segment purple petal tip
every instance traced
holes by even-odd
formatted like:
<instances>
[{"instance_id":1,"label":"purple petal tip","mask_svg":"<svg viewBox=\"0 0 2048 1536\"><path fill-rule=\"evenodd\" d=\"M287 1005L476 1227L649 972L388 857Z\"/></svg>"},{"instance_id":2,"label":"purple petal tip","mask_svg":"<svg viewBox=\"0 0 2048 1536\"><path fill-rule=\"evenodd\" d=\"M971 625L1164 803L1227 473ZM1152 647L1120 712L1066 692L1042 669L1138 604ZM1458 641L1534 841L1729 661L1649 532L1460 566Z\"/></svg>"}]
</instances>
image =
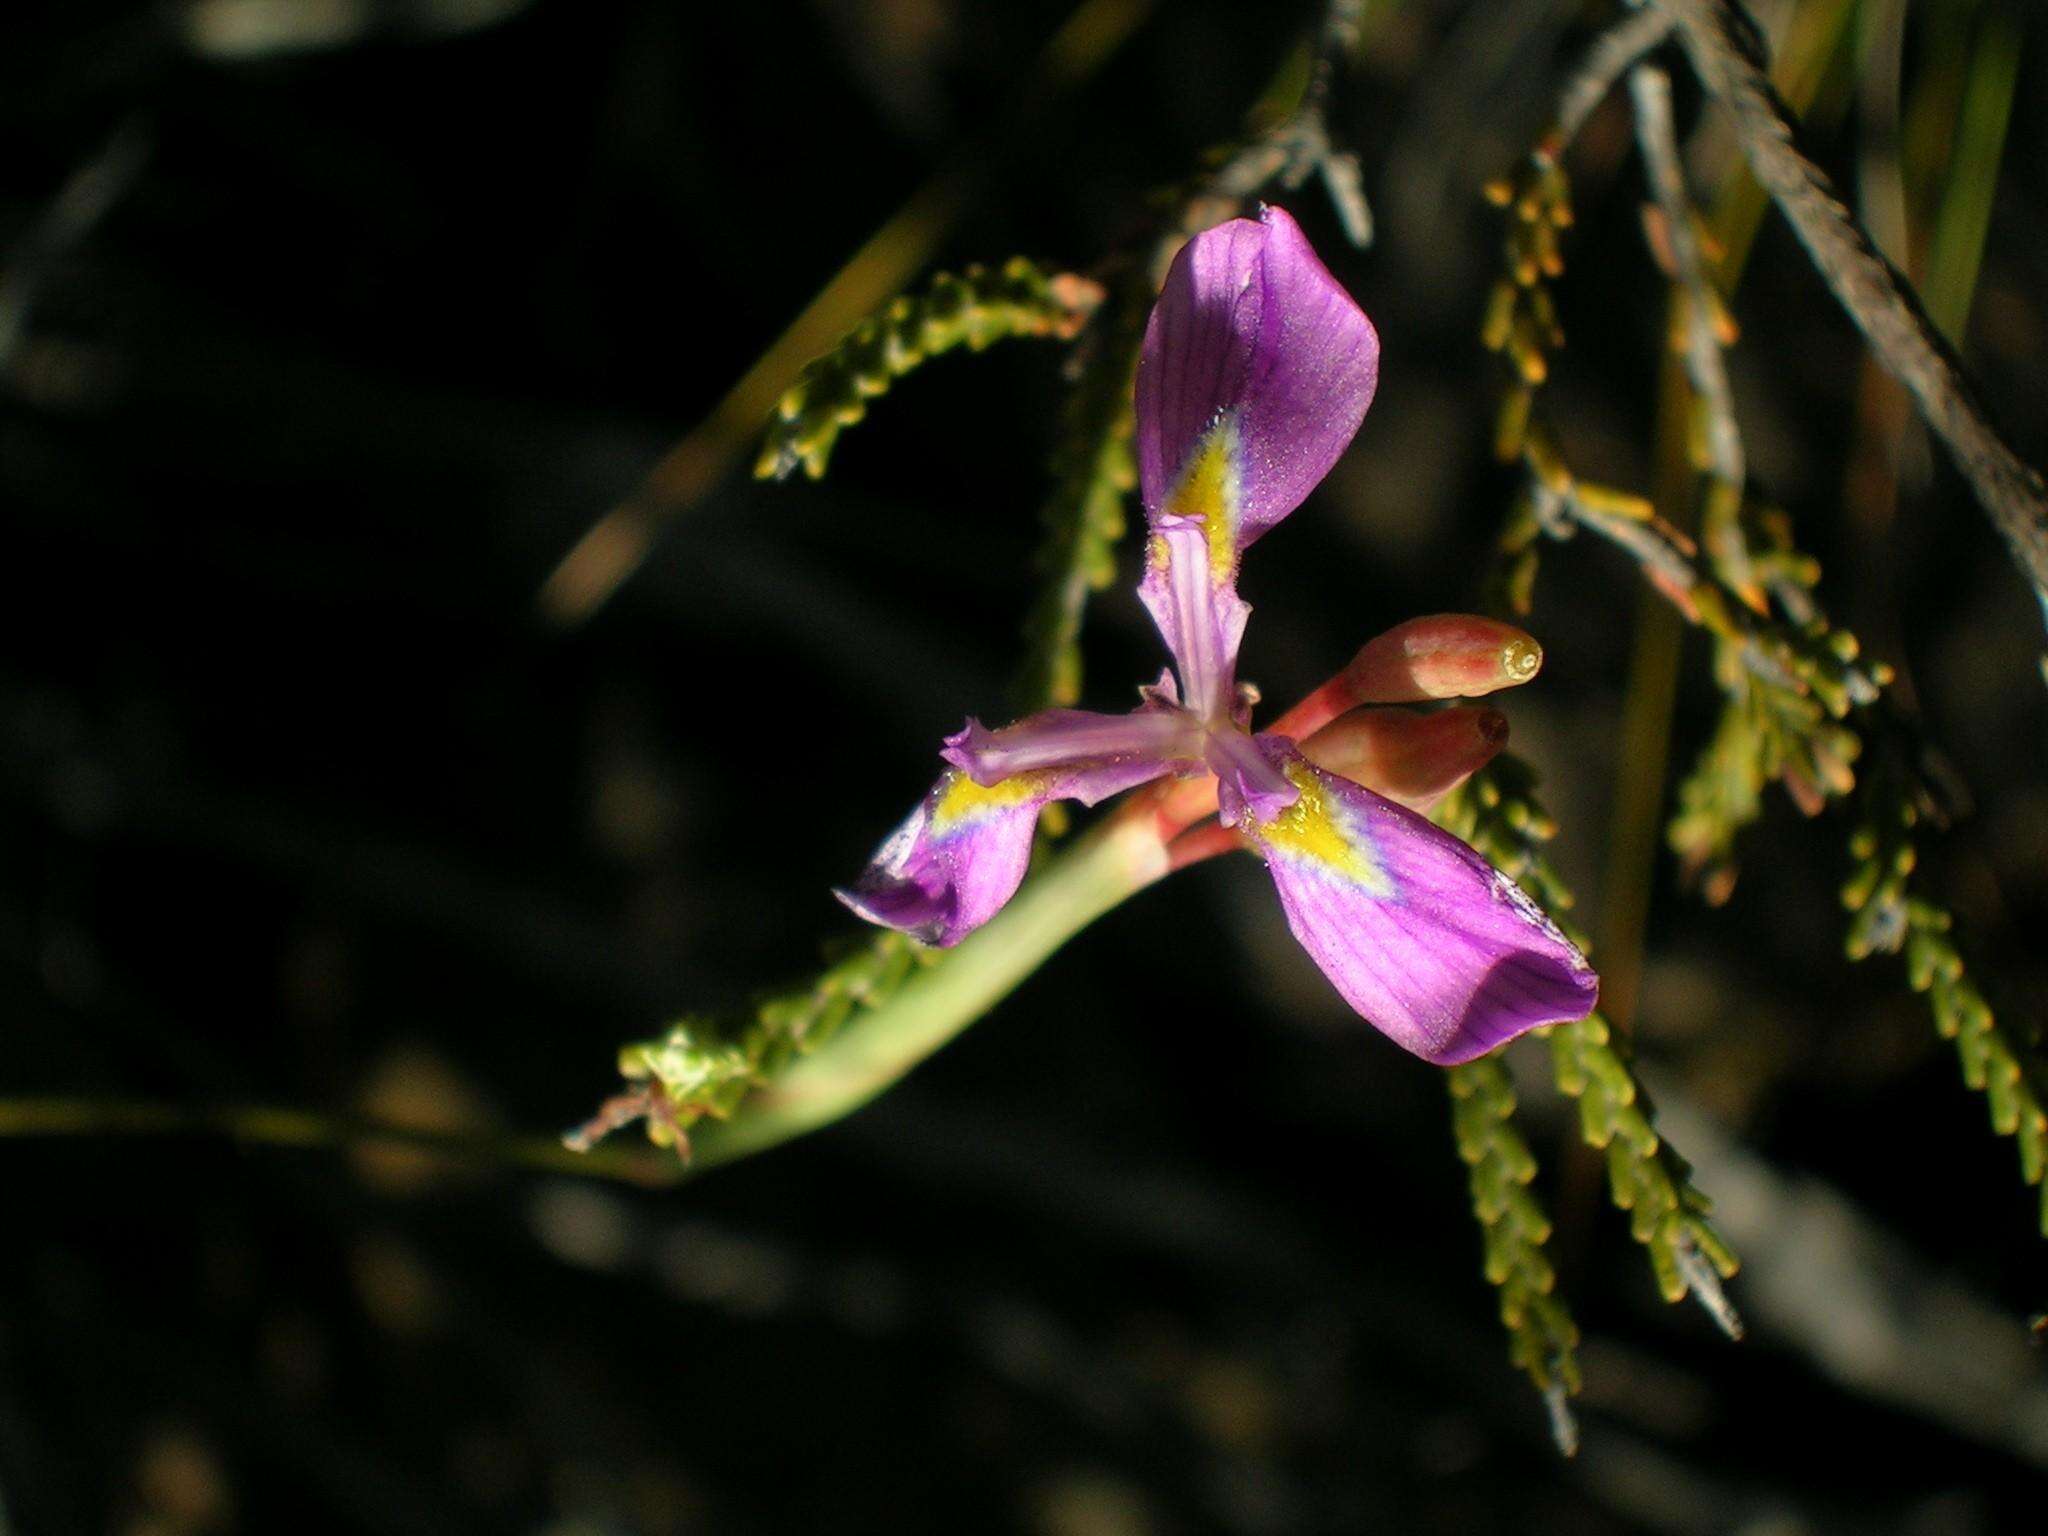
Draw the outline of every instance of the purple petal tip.
<instances>
[{"instance_id":1,"label":"purple petal tip","mask_svg":"<svg viewBox=\"0 0 2048 1536\"><path fill-rule=\"evenodd\" d=\"M1176 256L1147 327L1137 385L1137 441L1144 505L1156 515L1220 417L1233 422L1237 438L1233 538L1241 550L1294 509L1329 470L1354 435L1376 390L1380 344L1370 321L1322 263L1295 221L1282 209L1266 206L1256 220L1234 219L1193 237Z\"/></svg>"},{"instance_id":2,"label":"purple petal tip","mask_svg":"<svg viewBox=\"0 0 2048 1536\"><path fill-rule=\"evenodd\" d=\"M933 893L911 881L881 880L864 881L854 888L834 887L831 894L842 904L865 921L905 933L923 943L946 947L958 940L948 936L954 906L949 893Z\"/></svg>"}]
</instances>

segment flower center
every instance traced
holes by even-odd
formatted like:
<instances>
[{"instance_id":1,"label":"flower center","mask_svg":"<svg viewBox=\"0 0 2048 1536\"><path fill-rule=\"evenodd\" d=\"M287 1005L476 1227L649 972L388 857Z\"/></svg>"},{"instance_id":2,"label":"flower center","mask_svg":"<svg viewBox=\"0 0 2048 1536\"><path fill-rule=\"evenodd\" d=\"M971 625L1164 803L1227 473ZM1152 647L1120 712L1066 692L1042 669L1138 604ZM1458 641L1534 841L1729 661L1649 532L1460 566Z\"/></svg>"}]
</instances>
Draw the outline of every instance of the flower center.
<instances>
[{"instance_id":1,"label":"flower center","mask_svg":"<svg viewBox=\"0 0 2048 1536\"><path fill-rule=\"evenodd\" d=\"M1204 743L1204 762L1217 776L1219 816L1225 826L1240 826L1249 819L1264 825L1300 798L1300 788L1279 768L1275 766L1255 739L1232 724L1210 724Z\"/></svg>"}]
</instances>

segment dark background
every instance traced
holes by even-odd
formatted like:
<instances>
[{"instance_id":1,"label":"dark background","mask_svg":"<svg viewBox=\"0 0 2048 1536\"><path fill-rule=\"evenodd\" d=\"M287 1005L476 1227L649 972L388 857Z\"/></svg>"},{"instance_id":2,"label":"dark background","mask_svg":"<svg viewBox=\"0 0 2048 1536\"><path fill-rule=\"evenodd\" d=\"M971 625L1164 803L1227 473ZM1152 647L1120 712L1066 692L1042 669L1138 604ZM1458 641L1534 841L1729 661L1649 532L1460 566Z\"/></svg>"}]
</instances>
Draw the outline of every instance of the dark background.
<instances>
[{"instance_id":1,"label":"dark background","mask_svg":"<svg viewBox=\"0 0 2048 1536\"><path fill-rule=\"evenodd\" d=\"M848 434L822 484L721 481L595 619L567 631L538 616L538 585L929 171L963 153L974 192L938 264L1030 253L1085 268L1240 123L1314 10L1201 0L1161 7L1092 77L1021 113L1058 0L790 0L764 3L22 5L0 27L0 232L9 244L0 452L0 1094L301 1106L547 1136L611 1091L615 1046L806 972L849 924L828 897L929 781L937 736L1006 697L1060 394L1057 348L1032 341L932 363ZM1291 943L1256 867L1229 860L1177 879L1100 923L903 1090L815 1139L667 1193L375 1153L244 1147L209 1137L13 1139L0 1146L0 1528L30 1532L768 1531L1977 1533L2035 1528L2048 1452L2048 1373L2025 1324L2048 1300L2036 1203L1893 963L1840 959L1843 819L1807 823L1774 795L1730 907L1709 911L1659 862L1638 1030L1647 1073L1749 1265L1732 1289L1753 1337L1729 1346L1693 1307L1670 1309L1524 1047L1564 1282L1586 1333L1585 1450L1565 1463L1504 1352L1437 1075L1358 1026ZM1528 143L1595 6L1416 2L1377 13L1336 121L1365 162L1380 239L1352 253L1314 190L1288 200L1385 338L1381 396L1339 473L1250 565L1248 674L1284 702L1403 616L1471 605L1513 483L1486 452L1498 372L1473 339L1500 232L1476 190ZM1782 227L1770 224L1741 291L1735 372L1755 472L1829 566L1825 601L1895 664L1973 798L1934 875L2016 1018L2043 996L2048 833L2039 616L1968 495L1906 429L1893 520L1843 495L1860 426L1858 344ZM1642 254L1626 115L1609 110L1584 137L1554 420L1580 460L1618 483L1646 486L1663 284ZM1550 665L1508 709L1560 816L1559 859L1603 932L1603 870L1638 582L1621 558L1586 539L1550 552L1534 618ZM2046 460L2042 49L2029 37L1969 350L2023 451ZM1087 702L1113 708L1160 658L1126 584L1092 610ZM45 254L35 233L67 179L113 144L133 169L92 228ZM1814 110L1822 158L1854 181L1856 62L1846 50ZM1706 738L1717 696L1693 638L1672 736L1679 769ZM1909 71L1951 12L1910 7Z\"/></svg>"}]
</instances>

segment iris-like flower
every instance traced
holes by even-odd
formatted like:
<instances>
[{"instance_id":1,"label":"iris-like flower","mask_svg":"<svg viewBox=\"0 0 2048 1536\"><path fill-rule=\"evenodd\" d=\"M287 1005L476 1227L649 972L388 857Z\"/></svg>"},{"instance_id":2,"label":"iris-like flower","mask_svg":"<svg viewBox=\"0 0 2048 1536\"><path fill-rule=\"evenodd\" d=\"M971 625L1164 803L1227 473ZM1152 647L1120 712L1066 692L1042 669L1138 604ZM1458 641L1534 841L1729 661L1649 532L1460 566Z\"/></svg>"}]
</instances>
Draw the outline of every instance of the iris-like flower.
<instances>
[{"instance_id":1,"label":"iris-like flower","mask_svg":"<svg viewBox=\"0 0 2048 1536\"><path fill-rule=\"evenodd\" d=\"M1480 684L1436 688L1402 665L1403 631L1385 636L1269 733L1249 729L1255 694L1234 676L1249 609L1235 589L1242 554L1304 501L1352 440L1376 390L1379 348L1374 328L1285 212L1270 208L1195 236L1175 258L1145 333L1136 387L1137 454L1149 531L1140 593L1174 661L1128 715L1053 708L994 732L972 719L943 745L948 771L841 899L862 917L943 947L955 944L1002 909L1023 881L1039 811L1056 798L1092 804L1157 779L1183 780L1148 793L1169 834L1215 811L1213 835L1263 855L1293 933L1355 1011L1407 1050L1442 1065L1470 1060L1534 1026L1584 1017L1595 1004L1598 981L1583 957L1527 897L1473 850L1406 806L1335 771L1410 747L1428 781L1430 764L1475 767L1498 746L1505 724L1490 711L1446 712L1376 725L1372 711L1325 723L1350 705L1491 690L1532 676L1541 654L1516 631L1478 619L1426 620L1441 672L1468 652L1484 656ZM1422 804L1450 785L1436 781L1403 798ZM1431 743L1468 737L1462 758ZM1380 761L1378 778L1401 778Z\"/></svg>"}]
</instances>

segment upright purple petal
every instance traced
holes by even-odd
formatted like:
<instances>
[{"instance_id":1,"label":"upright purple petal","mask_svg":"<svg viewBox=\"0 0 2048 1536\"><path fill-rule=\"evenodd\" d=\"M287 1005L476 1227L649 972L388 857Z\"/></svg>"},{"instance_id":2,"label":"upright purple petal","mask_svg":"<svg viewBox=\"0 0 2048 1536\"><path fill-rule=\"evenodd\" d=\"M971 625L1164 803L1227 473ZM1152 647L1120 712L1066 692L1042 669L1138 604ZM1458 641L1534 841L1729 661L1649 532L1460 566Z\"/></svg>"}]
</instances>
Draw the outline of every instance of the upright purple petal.
<instances>
[{"instance_id":1,"label":"upright purple petal","mask_svg":"<svg viewBox=\"0 0 2048 1536\"><path fill-rule=\"evenodd\" d=\"M1198 768L1202 740L1183 710L1153 702L1125 717L1053 710L993 733L974 721L947 741L945 757L954 765L881 848L853 887L833 893L848 907L870 922L904 931L926 943L951 947L994 915L1010 900L1025 875L1038 813L1053 799L1073 799L1089 805L1180 768Z\"/></svg>"},{"instance_id":2,"label":"upright purple petal","mask_svg":"<svg viewBox=\"0 0 2048 1536\"><path fill-rule=\"evenodd\" d=\"M1377 382L1379 346L1372 324L1316 256L1298 225L1283 210L1267 207L1256 220L1235 219L1197 235L1176 256L1147 327L1136 385L1137 444L1144 504L1156 523L1164 514L1207 520L1218 547L1240 552L1302 502L1350 443L1371 401Z\"/></svg>"},{"instance_id":3,"label":"upright purple petal","mask_svg":"<svg viewBox=\"0 0 2048 1536\"><path fill-rule=\"evenodd\" d=\"M1301 794L1280 816L1246 829L1265 855L1293 933L1353 1008L1405 1050L1444 1066L1468 1061L1535 1027L1584 1017L1597 1003L1598 979L1581 954L1519 888L1470 847L1411 811L1288 752L1281 765Z\"/></svg>"}]
</instances>

